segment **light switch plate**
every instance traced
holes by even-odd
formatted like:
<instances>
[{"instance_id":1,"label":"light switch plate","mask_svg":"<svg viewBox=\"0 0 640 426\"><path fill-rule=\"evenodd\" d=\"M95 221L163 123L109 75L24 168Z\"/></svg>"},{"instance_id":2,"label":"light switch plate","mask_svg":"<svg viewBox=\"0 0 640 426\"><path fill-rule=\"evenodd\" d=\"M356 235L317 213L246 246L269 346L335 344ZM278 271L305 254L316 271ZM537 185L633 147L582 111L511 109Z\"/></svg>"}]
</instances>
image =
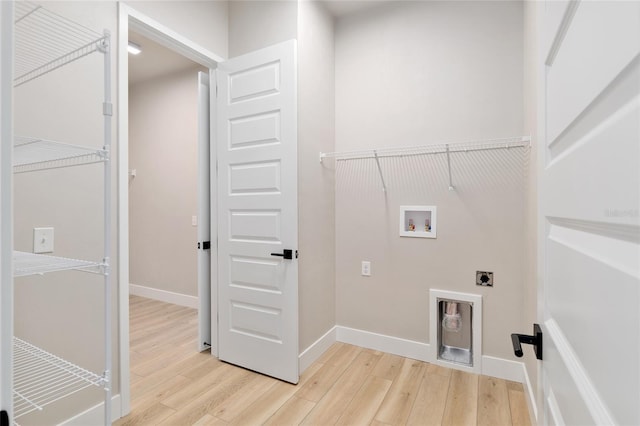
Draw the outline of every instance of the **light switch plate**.
<instances>
[{"instance_id":1,"label":"light switch plate","mask_svg":"<svg viewBox=\"0 0 640 426\"><path fill-rule=\"evenodd\" d=\"M43 228L34 228L33 237L34 235L33 248L33 253L50 253L54 251L54 227L45 227Z\"/></svg>"}]
</instances>

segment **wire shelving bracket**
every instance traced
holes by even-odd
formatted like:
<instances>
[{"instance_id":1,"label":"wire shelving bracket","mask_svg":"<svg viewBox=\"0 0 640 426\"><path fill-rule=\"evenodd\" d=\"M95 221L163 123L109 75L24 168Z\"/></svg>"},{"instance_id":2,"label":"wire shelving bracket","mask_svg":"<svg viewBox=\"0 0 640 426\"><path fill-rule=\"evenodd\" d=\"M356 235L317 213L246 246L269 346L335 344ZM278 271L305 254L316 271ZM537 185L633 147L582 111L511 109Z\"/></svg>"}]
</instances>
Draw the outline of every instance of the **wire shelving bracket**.
<instances>
[{"instance_id":1,"label":"wire shelving bracket","mask_svg":"<svg viewBox=\"0 0 640 426\"><path fill-rule=\"evenodd\" d=\"M343 161L367 159L375 159L378 171L382 184L382 190L386 191L387 187L380 164L380 158L400 157L401 158L405 157L446 154L449 186L449 190L455 190L452 177L451 168L451 153L463 153L477 151L486 151L519 148L530 148L531 144L531 136L516 136L518 137L492 139L451 143L445 143L406 147L374 149L353 151L319 153L319 159L321 164L325 159L332 158L338 161Z\"/></svg>"}]
</instances>

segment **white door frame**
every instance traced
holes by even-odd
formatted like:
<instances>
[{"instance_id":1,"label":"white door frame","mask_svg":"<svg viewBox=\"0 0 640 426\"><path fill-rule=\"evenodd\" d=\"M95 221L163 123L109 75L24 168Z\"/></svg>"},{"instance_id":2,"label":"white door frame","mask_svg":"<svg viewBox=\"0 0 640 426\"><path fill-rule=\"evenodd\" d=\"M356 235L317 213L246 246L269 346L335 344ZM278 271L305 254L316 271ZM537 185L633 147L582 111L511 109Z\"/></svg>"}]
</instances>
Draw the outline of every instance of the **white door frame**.
<instances>
[{"instance_id":1,"label":"white door frame","mask_svg":"<svg viewBox=\"0 0 640 426\"><path fill-rule=\"evenodd\" d=\"M131 29L160 44L208 68L214 68L224 59L181 35L164 25L124 3L119 2L118 38L118 68L117 72L118 92L118 208L117 216L118 220L118 293L119 373L121 416L127 415L130 411L130 375L129 352L129 198L128 184L129 172L128 152L129 148L128 134L129 130L128 119L128 34ZM212 310L218 308L212 305Z\"/></svg>"},{"instance_id":2,"label":"white door frame","mask_svg":"<svg viewBox=\"0 0 640 426\"><path fill-rule=\"evenodd\" d=\"M0 409L8 411L9 419L13 420L12 393L12 372L13 304L13 271L12 267L13 237L12 203L13 169L12 159L13 143L2 143L0 150L0 283L0 340L1 344L0 363ZM3 54L0 64L0 140L7 142L13 141L13 114L12 110L13 90L13 32L14 6L12 2L0 2L0 27L2 31L0 43Z\"/></svg>"}]
</instances>

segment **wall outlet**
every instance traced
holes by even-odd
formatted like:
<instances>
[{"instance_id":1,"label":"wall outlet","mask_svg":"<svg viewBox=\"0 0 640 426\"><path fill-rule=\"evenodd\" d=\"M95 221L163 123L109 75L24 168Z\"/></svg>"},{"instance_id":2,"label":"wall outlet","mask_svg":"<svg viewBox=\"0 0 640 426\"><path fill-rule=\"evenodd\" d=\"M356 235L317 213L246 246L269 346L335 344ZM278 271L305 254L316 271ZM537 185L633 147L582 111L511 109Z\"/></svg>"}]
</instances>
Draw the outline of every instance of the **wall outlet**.
<instances>
[{"instance_id":1,"label":"wall outlet","mask_svg":"<svg viewBox=\"0 0 640 426\"><path fill-rule=\"evenodd\" d=\"M33 253L50 253L54 251L54 227L46 227L44 228L34 228L33 237L34 237L33 244Z\"/></svg>"},{"instance_id":2,"label":"wall outlet","mask_svg":"<svg viewBox=\"0 0 640 426\"><path fill-rule=\"evenodd\" d=\"M196 217L195 215L193 216L192 217L191 225L195 227L196 226L198 225L197 215Z\"/></svg>"},{"instance_id":3,"label":"wall outlet","mask_svg":"<svg viewBox=\"0 0 640 426\"><path fill-rule=\"evenodd\" d=\"M371 276L371 262L369 261L362 261L361 266L361 275L364 276Z\"/></svg>"},{"instance_id":4,"label":"wall outlet","mask_svg":"<svg viewBox=\"0 0 640 426\"><path fill-rule=\"evenodd\" d=\"M477 271L476 274L476 285L492 287L493 285L493 272L481 271Z\"/></svg>"}]
</instances>

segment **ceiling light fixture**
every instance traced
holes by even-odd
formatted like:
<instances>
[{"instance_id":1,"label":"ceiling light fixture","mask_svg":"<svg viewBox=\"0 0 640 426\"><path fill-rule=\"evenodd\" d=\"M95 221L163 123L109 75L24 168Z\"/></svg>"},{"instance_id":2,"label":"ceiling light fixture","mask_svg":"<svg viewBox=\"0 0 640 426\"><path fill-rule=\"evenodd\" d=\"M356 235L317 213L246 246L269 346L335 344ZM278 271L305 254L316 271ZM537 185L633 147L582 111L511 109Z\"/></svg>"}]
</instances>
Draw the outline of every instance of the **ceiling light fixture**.
<instances>
[{"instance_id":1,"label":"ceiling light fixture","mask_svg":"<svg viewBox=\"0 0 640 426\"><path fill-rule=\"evenodd\" d=\"M137 55L140 53L141 53L141 46L133 42L129 41L128 44L128 49L127 49L130 54Z\"/></svg>"}]
</instances>

